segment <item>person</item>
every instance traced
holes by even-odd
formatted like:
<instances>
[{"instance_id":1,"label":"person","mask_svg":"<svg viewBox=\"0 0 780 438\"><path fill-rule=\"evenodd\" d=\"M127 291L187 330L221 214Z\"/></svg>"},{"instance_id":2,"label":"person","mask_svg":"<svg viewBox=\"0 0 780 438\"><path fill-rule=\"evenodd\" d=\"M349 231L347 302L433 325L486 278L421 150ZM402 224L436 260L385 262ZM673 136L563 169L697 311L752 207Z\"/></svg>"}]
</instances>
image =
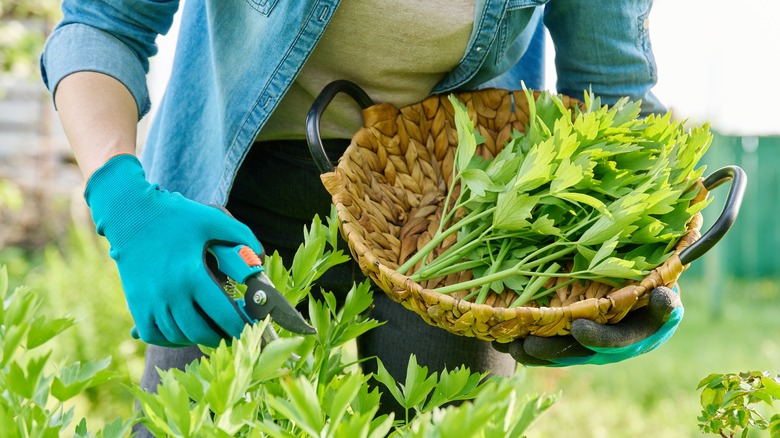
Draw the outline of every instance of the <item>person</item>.
<instances>
[{"instance_id":1,"label":"person","mask_svg":"<svg viewBox=\"0 0 780 438\"><path fill-rule=\"evenodd\" d=\"M609 105L624 96L642 100L643 114L665 110L651 91L657 76L646 24L652 1L505 0L355 1L321 0L190 0L184 3L177 49L170 81L143 149L142 162L136 157L137 123L151 108L145 80L150 58L156 53L155 38L169 30L179 1L141 0L108 2L64 0L63 17L46 42L41 61L43 80L50 90L62 124L87 183L84 195L99 233L108 239L139 338L148 344L142 387L153 391L160 380L155 368L182 367L202 354L195 344L212 345L239 334L246 323L232 300L218 287L204 262L204 249L214 242L249 245L256 253L278 251L288 263L303 237L302 229L316 214L327 215L331 203L304 142L304 117L316 94L333 79L348 79L362 86L375 101L404 106L434 94L492 86L518 89L522 80L530 88L543 88L541 72L544 28L548 30L556 50L557 92L579 98L589 88ZM654 289L649 309L608 328L577 320L573 336L550 339L531 338L501 346L451 334L426 324L417 316L377 292L372 316L388 323L360 338L358 348L361 357L378 356L392 375L402 381L411 352L432 371L464 364L474 371L510 374L518 364L557 366L585 363L612 363L649 351L670 337L681 320L682 308L676 290ZM322 134L329 157L339 157L361 124L359 111L350 100L336 98L322 120ZM341 292L363 277L354 263L330 271L321 286ZM368 372L374 361L365 361Z\"/></svg>"}]
</instances>

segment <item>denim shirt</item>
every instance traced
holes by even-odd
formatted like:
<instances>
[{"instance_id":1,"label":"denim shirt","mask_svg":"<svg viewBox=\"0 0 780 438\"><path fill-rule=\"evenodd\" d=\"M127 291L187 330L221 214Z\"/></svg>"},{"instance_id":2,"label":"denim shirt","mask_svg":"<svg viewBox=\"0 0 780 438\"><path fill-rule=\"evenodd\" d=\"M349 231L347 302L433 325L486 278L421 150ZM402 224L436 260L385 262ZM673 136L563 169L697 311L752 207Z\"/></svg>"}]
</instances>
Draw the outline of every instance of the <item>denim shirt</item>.
<instances>
[{"instance_id":1,"label":"denim shirt","mask_svg":"<svg viewBox=\"0 0 780 438\"><path fill-rule=\"evenodd\" d=\"M340 0L189 0L185 1L172 75L144 148L143 161L149 180L199 202L225 205L236 172L257 135L311 53L338 5ZM529 88L540 88L539 53L527 53L542 19L555 44L558 92L579 98L589 88L609 104L623 96L643 100L643 112L658 112L664 109L650 91L656 80L655 64L651 51L646 20L653 0L477 0L474 27L463 59L430 93L441 93L491 86L518 90L522 79ZM155 37L168 31L180 3L176 0L64 0L63 17L47 41L41 59L42 78L53 95L61 78L78 71L98 71L120 80L134 96L141 117L148 112L150 104L145 77L149 67L149 58L156 53ZM531 71L521 60L537 61Z\"/></svg>"}]
</instances>

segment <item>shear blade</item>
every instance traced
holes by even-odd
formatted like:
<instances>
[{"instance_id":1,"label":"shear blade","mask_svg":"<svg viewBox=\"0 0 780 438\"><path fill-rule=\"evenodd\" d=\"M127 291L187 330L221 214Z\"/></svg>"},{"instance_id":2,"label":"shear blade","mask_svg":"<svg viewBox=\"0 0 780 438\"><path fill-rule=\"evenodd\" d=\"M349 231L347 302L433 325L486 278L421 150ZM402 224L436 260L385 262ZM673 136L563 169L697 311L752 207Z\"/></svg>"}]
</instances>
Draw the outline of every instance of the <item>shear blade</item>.
<instances>
[{"instance_id":1,"label":"shear blade","mask_svg":"<svg viewBox=\"0 0 780 438\"><path fill-rule=\"evenodd\" d=\"M246 311L249 316L257 320L261 320L265 318L270 314L271 318L280 326L289 331L300 334L317 334L316 329L307 323L300 313L292 305L273 285L264 273L248 278L246 282L248 288L245 299L246 301ZM258 291L262 293L258 300L255 298Z\"/></svg>"}]
</instances>

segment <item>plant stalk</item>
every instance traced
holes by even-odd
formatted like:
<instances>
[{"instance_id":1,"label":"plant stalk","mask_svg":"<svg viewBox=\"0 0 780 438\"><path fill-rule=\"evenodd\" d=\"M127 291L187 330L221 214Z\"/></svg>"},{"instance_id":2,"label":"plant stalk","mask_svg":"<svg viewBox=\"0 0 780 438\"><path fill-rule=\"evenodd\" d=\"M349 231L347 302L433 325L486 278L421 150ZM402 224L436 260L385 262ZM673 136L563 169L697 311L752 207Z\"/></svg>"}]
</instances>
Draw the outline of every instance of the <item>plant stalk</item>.
<instances>
[{"instance_id":1,"label":"plant stalk","mask_svg":"<svg viewBox=\"0 0 780 438\"><path fill-rule=\"evenodd\" d=\"M397 273L404 274L437 247L449 236L463 227L493 213L496 207L492 207L474 215L470 214L452 226L445 230L440 234L434 236L432 240L429 242L401 266L397 269Z\"/></svg>"}]
</instances>

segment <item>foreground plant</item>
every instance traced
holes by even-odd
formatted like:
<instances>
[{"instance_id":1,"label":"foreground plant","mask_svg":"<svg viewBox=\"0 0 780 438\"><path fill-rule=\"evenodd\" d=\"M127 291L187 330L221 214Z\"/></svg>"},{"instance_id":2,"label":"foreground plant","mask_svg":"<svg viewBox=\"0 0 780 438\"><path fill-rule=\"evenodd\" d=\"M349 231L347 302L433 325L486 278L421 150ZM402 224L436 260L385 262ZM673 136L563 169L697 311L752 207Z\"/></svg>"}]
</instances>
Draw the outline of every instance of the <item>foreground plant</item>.
<instances>
[{"instance_id":1,"label":"foreground plant","mask_svg":"<svg viewBox=\"0 0 780 438\"><path fill-rule=\"evenodd\" d=\"M355 338L381 324L365 315L373 301L369 283L354 285L340 306L332 293L322 291L322 300L309 299L309 316L318 333L312 336L295 335L276 327L280 338L266 344L262 334L272 321L266 320L246 327L240 339L203 351L208 355L181 370L163 371L157 393L148 393L135 384L129 388L141 407L138 417L113 420L97 431L90 429L85 418L74 425L74 408L65 404L88 389L104 383L112 376L108 369L110 358L66 364L55 363L46 347L76 322L71 317L50 318L41 313L42 297L23 287L9 293L7 271L2 267L0 275L0 436L47 437L70 435L77 437L130 437L132 424L140 422L157 436L212 437L379 437L521 436L528 426L556 400L554 396L529 396L522 390L523 373L509 378L491 378L462 367L431 374L411 356L406 381L397 383L380 363L378 375L363 374L352 349ZM331 267L348 259L334 247L338 232L334 211L327 226L315 218L288 271L277 254L266 258L266 266L276 286L290 299L297 302L310 294L314 281ZM378 414L381 391L388 390L405 409L404 418Z\"/></svg>"},{"instance_id":2,"label":"foreground plant","mask_svg":"<svg viewBox=\"0 0 780 438\"><path fill-rule=\"evenodd\" d=\"M89 388L105 383L112 376L107 370L111 357L86 362L54 363L51 348L52 340L75 323L71 317L51 318L40 312L43 302L41 297L22 287L9 292L7 270L2 266L0 273L0 428L3 436L16 437L56 437L68 430L74 419L74 407L65 404ZM117 419L92 436L107 437L127 436L133 421ZM78 426L79 434L88 434L86 420L82 419Z\"/></svg>"},{"instance_id":3,"label":"foreground plant","mask_svg":"<svg viewBox=\"0 0 780 438\"><path fill-rule=\"evenodd\" d=\"M773 376L767 372L754 371L736 374L711 374L700 382L698 388L702 390L701 397L702 412L698 419L700 429L706 433L718 434L724 437L733 437L737 434L745 438L752 429L768 431L772 438L780 438L780 412L773 414L769 419L765 419L757 410L757 405L762 403L771 407L774 401L780 400L780 376Z\"/></svg>"},{"instance_id":4,"label":"foreground plant","mask_svg":"<svg viewBox=\"0 0 780 438\"><path fill-rule=\"evenodd\" d=\"M509 378L489 378L463 368L431 374L411 356L406 380L401 386L380 366L377 376L364 375L349 348L357 337L381 324L365 315L372 302L371 286L366 282L352 287L340 307L334 294L323 291L323 300L309 299L309 316L318 334L310 336L297 335L275 327L281 337L265 345L261 337L270 320L246 327L240 338L229 345L223 342L217 349L203 349L207 356L184 369L163 372L157 395L133 388L143 412L142 422L153 434L174 436L369 437L399 436L410 437L481 436L520 436L533 420L553 403L554 397L527 397L522 392L522 374ZM278 255L268 257L266 263L269 273L278 289L294 302L304 298L315 280L331 266L345 260L340 251L325 251L326 243L335 248L337 229L334 215L327 227L316 218L294 260L292 273L285 269ZM379 415L380 387L376 383L384 385L406 410L405 418L397 419L392 415ZM443 407L455 401L464 403L459 406Z\"/></svg>"}]
</instances>

